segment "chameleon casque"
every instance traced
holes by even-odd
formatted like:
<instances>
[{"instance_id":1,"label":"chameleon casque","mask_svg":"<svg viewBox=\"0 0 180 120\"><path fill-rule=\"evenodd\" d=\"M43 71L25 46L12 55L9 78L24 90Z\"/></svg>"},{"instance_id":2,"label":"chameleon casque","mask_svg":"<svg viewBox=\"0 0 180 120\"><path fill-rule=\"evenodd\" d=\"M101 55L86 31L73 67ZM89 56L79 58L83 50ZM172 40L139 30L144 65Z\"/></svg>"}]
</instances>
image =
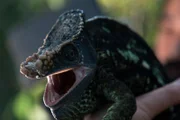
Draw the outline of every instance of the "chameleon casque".
<instances>
[{"instance_id":1,"label":"chameleon casque","mask_svg":"<svg viewBox=\"0 0 180 120\"><path fill-rule=\"evenodd\" d=\"M21 64L20 69L21 73L25 75L26 77L34 79L39 79L47 77L47 84L45 90L43 99L46 106L50 108L55 119L60 120L82 120L85 115L93 112L99 109L102 104L109 103L113 104L108 108L107 112L103 118L103 120L131 120L132 117L136 110L136 106L135 97L161 86L168 82L168 78L159 62L152 51L141 37L126 26L108 17L94 17L85 21L84 12L78 9L66 12L61 15L46 37L42 46L38 50L38 52L29 57Z\"/></svg>"}]
</instances>

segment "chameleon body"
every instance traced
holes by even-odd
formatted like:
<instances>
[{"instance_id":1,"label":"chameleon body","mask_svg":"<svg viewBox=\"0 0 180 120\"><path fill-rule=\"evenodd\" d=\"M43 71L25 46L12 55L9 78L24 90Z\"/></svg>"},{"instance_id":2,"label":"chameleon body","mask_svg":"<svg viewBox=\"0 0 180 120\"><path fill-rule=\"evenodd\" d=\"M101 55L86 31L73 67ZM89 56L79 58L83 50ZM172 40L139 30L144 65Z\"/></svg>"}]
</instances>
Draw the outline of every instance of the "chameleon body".
<instances>
[{"instance_id":1,"label":"chameleon body","mask_svg":"<svg viewBox=\"0 0 180 120\"><path fill-rule=\"evenodd\" d=\"M49 78L44 95L44 102L46 106L50 108L55 119L60 120L81 120L86 115L100 109L101 105L108 103L112 104L108 109L105 115L102 119L105 120L131 120L132 117L136 110L136 106L135 97L139 95L150 91L164 85L168 80L168 79L161 65L155 56L152 51L141 37L126 26L108 17L94 17L85 21L83 10L72 10L62 14L46 37L42 46L38 50L38 52L27 58L25 62L22 62L20 72L30 78L35 78L39 79L45 77Z\"/></svg>"}]
</instances>

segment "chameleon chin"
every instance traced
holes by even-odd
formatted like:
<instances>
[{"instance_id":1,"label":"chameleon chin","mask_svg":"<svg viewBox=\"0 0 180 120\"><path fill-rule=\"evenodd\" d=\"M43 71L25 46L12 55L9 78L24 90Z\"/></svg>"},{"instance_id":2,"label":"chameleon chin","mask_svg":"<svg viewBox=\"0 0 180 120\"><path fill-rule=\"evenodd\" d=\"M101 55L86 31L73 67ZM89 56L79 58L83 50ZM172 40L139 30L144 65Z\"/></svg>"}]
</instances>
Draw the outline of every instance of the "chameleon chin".
<instances>
[{"instance_id":1,"label":"chameleon chin","mask_svg":"<svg viewBox=\"0 0 180 120\"><path fill-rule=\"evenodd\" d=\"M47 77L47 84L45 90L43 99L46 106L50 108L55 119L60 120L82 120L85 115L96 111L105 103L113 103L108 109L105 115L102 119L105 120L131 120L132 117L136 110L136 106L135 97L142 94L153 90L166 84L169 80L162 67L152 51L141 37L126 26L108 17L97 16L86 20L82 10L76 9L78 10L73 10L63 13L58 19L55 24L47 35L42 46L38 50L37 52L27 58L20 66L20 72L30 79L39 79Z\"/></svg>"}]
</instances>

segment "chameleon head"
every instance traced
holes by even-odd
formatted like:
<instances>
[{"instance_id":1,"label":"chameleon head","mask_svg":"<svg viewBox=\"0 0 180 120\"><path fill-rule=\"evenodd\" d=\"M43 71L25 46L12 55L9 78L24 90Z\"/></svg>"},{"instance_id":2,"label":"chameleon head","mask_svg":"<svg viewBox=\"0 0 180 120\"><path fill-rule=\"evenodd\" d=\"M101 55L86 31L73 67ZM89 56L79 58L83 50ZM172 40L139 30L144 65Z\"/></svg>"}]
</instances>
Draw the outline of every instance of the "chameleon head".
<instances>
[{"instance_id":1,"label":"chameleon head","mask_svg":"<svg viewBox=\"0 0 180 120\"><path fill-rule=\"evenodd\" d=\"M84 15L82 10L72 10L62 14L56 22L55 24L47 35L42 46L38 50L38 52L27 58L20 66L20 72L29 78L34 79L40 79L47 76L48 80L44 96L44 102L46 106L51 107L55 106L59 102L85 78L96 66L96 60L95 51L89 43L88 37L84 28L85 24L84 19Z\"/></svg>"}]
</instances>

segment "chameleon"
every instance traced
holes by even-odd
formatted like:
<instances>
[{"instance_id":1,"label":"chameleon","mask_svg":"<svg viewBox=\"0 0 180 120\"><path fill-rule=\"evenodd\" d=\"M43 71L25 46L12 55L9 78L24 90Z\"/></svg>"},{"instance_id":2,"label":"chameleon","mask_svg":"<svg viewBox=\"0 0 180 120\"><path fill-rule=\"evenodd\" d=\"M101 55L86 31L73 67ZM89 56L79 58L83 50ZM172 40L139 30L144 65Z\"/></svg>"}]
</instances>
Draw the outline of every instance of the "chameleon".
<instances>
[{"instance_id":1,"label":"chameleon","mask_svg":"<svg viewBox=\"0 0 180 120\"><path fill-rule=\"evenodd\" d=\"M131 120L136 110L136 104L135 97L153 90L164 85L168 82L168 78L162 66L152 51L143 38L132 30L127 26L109 17L103 16L96 16L85 20L85 13L80 8L62 13L45 38L42 46L38 50L37 52L26 58L26 60L20 64L20 72L28 78L31 79L38 79L47 78L47 82L44 93L43 99L44 103L51 111L54 118L58 120L82 120L84 116L100 109L102 105L109 103L112 105L107 109L106 113L101 120Z\"/></svg>"}]
</instances>

